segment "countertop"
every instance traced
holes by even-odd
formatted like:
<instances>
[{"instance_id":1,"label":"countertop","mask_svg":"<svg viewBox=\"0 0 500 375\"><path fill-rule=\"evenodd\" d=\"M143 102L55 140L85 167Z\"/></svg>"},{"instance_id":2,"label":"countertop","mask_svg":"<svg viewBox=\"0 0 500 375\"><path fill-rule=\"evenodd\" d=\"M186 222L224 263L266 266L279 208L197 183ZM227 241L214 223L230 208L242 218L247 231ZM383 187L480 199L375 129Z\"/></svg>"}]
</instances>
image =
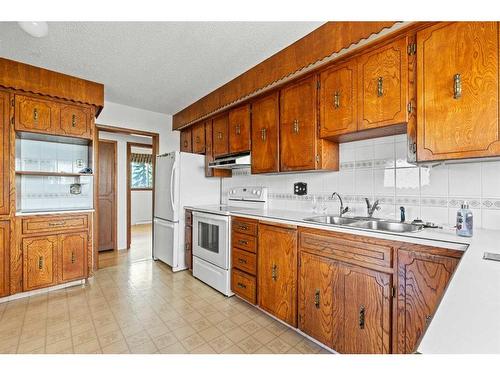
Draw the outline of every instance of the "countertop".
<instances>
[{"instance_id":1,"label":"countertop","mask_svg":"<svg viewBox=\"0 0 500 375\"><path fill-rule=\"evenodd\" d=\"M500 231L492 230L475 230L472 238L458 237L453 229L425 229L419 232L398 234L308 222L303 219L320 215L309 212L272 209L263 209L231 208L230 215L293 224L308 227L385 239L460 250L465 252L453 276L433 318L417 349L421 353L500 353L500 262L483 260L483 252L500 253ZM218 213L215 206L187 206L184 208L196 211Z\"/></svg>"}]
</instances>

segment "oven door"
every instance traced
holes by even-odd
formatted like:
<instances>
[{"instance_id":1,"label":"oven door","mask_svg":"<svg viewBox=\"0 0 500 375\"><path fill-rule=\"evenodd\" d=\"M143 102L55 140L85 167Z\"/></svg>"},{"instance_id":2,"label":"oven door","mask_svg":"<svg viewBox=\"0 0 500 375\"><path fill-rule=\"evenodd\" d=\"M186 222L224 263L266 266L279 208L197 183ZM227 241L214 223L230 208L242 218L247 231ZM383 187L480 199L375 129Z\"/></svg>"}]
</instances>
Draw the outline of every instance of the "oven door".
<instances>
[{"instance_id":1,"label":"oven door","mask_svg":"<svg viewBox=\"0 0 500 375\"><path fill-rule=\"evenodd\" d=\"M199 212L193 212L193 255L226 270L229 269L229 243L230 237L229 222L229 216L218 215Z\"/></svg>"}]
</instances>

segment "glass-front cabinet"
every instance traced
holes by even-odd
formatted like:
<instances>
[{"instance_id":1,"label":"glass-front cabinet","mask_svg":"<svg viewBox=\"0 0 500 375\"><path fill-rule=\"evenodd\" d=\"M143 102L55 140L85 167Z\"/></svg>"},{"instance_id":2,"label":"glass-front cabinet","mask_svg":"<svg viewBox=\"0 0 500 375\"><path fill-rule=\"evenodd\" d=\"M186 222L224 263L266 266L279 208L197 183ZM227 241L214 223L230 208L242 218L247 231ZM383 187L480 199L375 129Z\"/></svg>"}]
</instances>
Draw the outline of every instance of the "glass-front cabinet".
<instances>
[{"instance_id":1,"label":"glass-front cabinet","mask_svg":"<svg viewBox=\"0 0 500 375\"><path fill-rule=\"evenodd\" d=\"M73 138L43 135L19 132L16 135L16 196L17 212L24 213L60 211L93 209L93 175L92 148L88 140Z\"/></svg>"}]
</instances>

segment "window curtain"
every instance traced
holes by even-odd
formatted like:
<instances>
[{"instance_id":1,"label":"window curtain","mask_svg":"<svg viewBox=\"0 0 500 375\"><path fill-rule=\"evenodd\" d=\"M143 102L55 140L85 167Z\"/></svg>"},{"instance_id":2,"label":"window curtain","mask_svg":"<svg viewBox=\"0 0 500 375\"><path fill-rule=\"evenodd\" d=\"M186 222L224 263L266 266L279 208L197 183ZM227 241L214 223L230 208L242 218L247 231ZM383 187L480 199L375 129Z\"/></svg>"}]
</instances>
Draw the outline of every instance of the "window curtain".
<instances>
[{"instance_id":1,"label":"window curtain","mask_svg":"<svg viewBox=\"0 0 500 375\"><path fill-rule=\"evenodd\" d=\"M149 154L131 153L131 162L134 163L146 163L151 164L152 162L152 156L153 155Z\"/></svg>"}]
</instances>

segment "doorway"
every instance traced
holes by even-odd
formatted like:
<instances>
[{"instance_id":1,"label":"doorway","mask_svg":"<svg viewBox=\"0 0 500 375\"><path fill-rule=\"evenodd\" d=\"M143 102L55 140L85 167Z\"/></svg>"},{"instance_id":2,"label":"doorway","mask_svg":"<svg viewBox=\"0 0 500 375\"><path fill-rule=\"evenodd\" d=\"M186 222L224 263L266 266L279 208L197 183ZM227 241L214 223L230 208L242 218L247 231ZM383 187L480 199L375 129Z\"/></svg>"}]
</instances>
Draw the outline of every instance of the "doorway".
<instances>
[{"instance_id":1,"label":"doorway","mask_svg":"<svg viewBox=\"0 0 500 375\"><path fill-rule=\"evenodd\" d=\"M97 213L98 217L98 251L117 250L117 228L116 224L117 210L117 142L109 140L99 140L98 153L98 159L99 163L98 168L99 177L98 188L98 203L99 209Z\"/></svg>"}]
</instances>

